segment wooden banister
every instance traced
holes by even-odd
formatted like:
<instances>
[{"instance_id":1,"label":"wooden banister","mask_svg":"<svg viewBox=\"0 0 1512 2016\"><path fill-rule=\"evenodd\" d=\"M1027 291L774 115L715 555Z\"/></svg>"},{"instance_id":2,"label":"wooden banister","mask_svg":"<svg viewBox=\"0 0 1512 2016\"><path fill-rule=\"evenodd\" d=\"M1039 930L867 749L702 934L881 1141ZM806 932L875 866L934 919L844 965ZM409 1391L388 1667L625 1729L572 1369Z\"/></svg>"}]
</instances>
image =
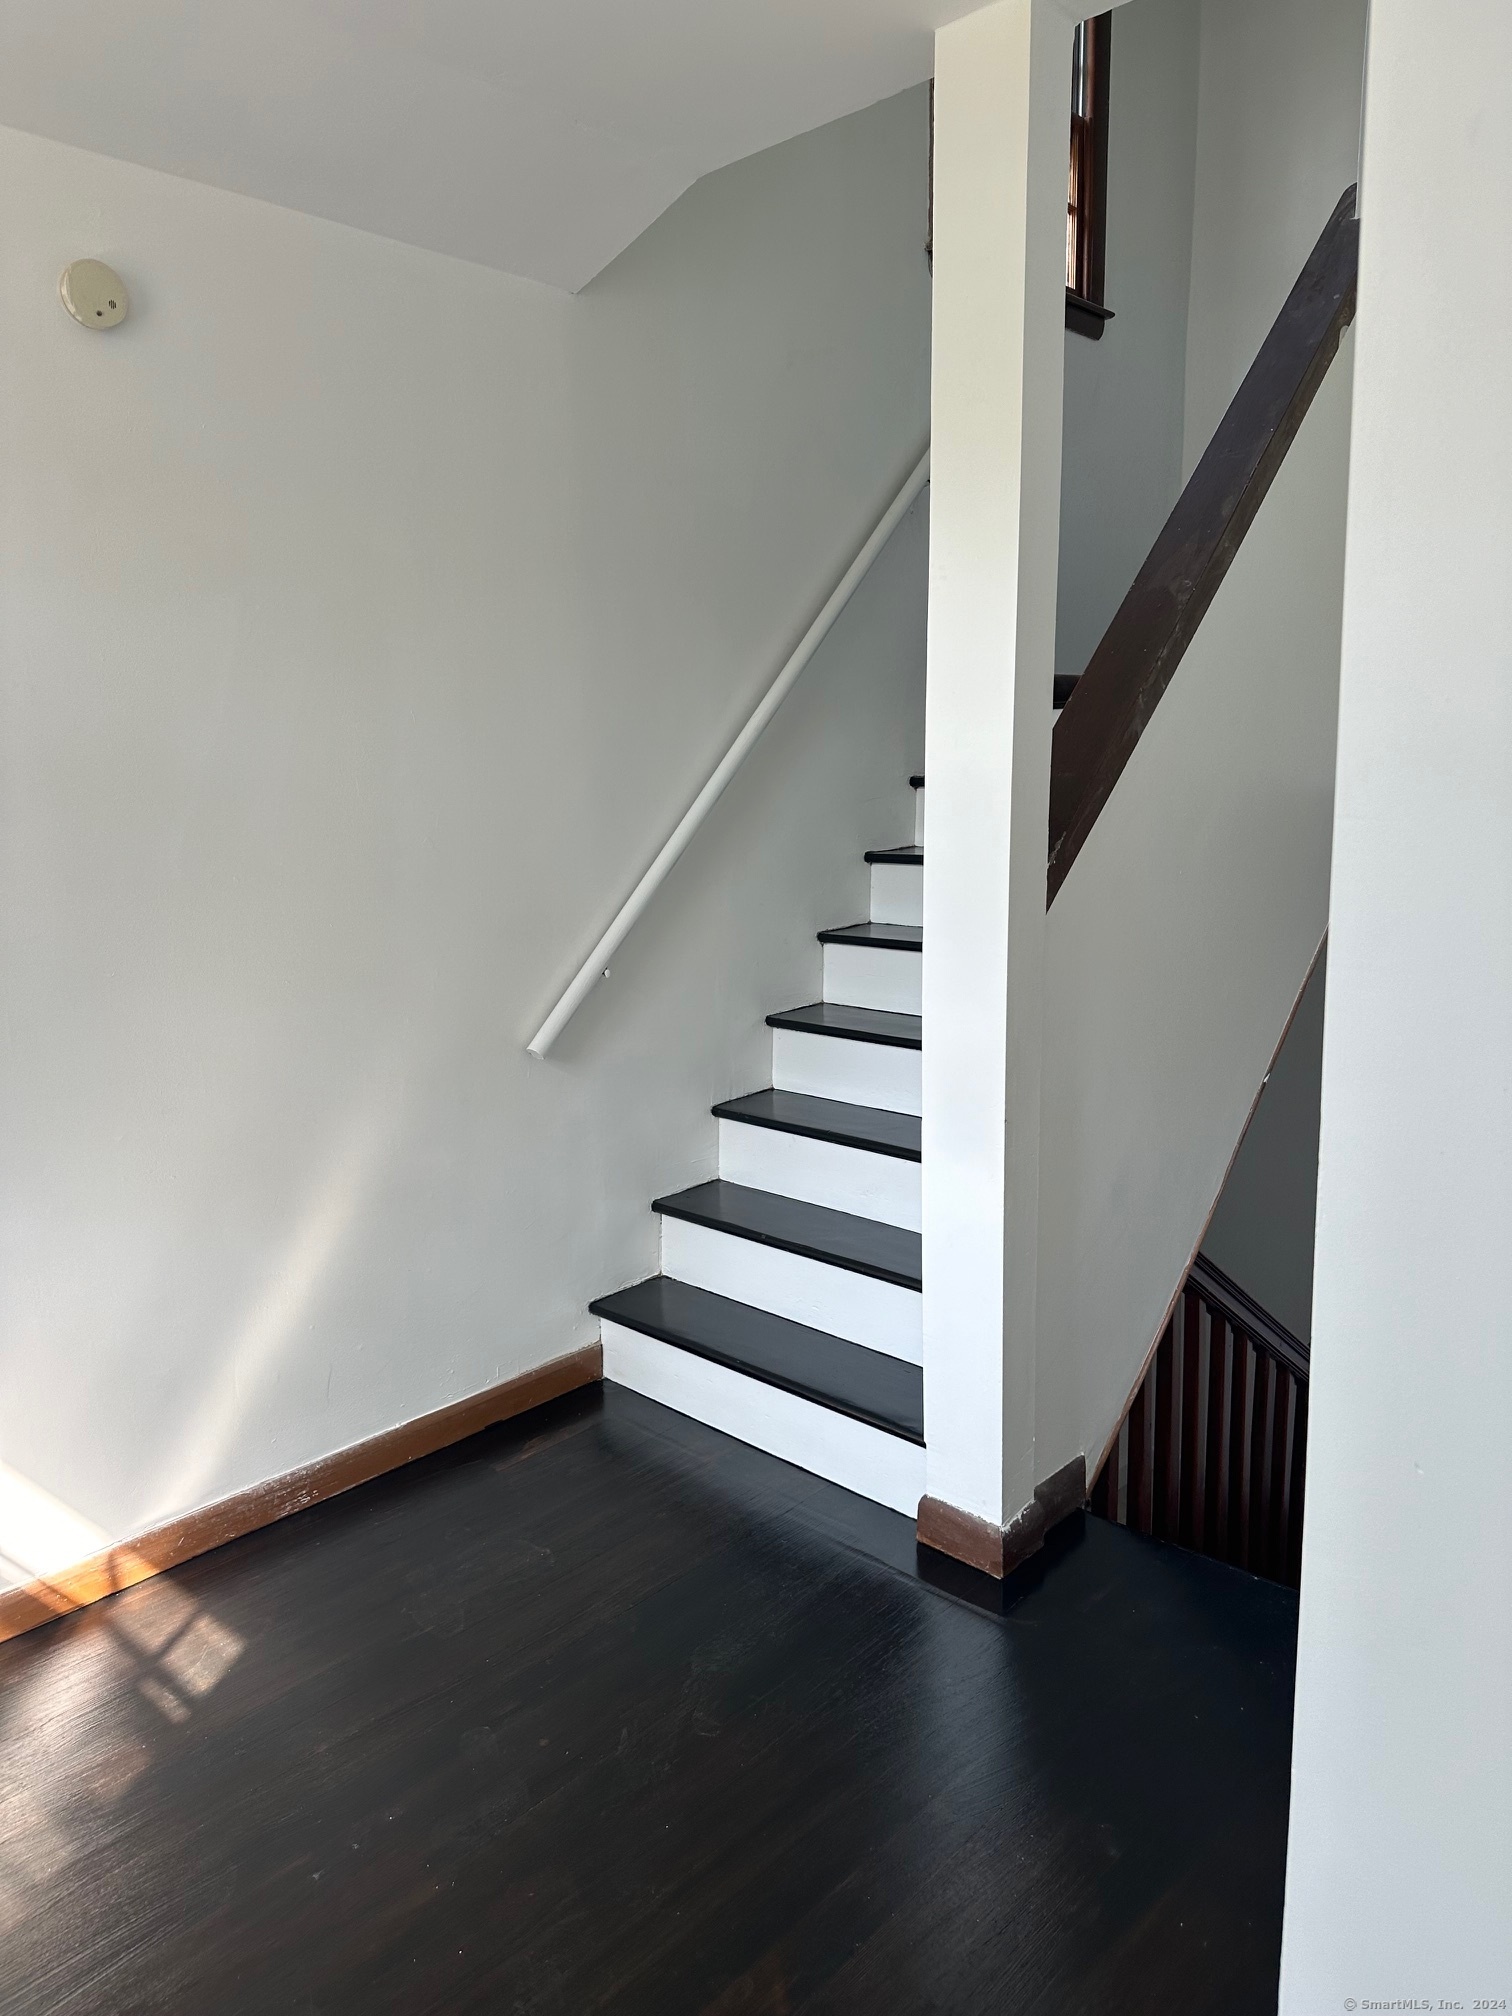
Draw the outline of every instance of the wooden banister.
<instances>
[{"instance_id":1,"label":"wooden banister","mask_svg":"<svg viewBox=\"0 0 1512 2016\"><path fill-rule=\"evenodd\" d=\"M1100 1516L1293 1586L1299 1579L1306 1458L1309 1349L1206 1258L1199 1254L1093 1482L1089 1506Z\"/></svg>"},{"instance_id":2,"label":"wooden banister","mask_svg":"<svg viewBox=\"0 0 1512 2016\"><path fill-rule=\"evenodd\" d=\"M1353 187L1345 191L1237 394L1055 725L1052 740L1047 905L1053 901L1157 706L1273 481L1355 314L1358 256L1358 221Z\"/></svg>"}]
</instances>

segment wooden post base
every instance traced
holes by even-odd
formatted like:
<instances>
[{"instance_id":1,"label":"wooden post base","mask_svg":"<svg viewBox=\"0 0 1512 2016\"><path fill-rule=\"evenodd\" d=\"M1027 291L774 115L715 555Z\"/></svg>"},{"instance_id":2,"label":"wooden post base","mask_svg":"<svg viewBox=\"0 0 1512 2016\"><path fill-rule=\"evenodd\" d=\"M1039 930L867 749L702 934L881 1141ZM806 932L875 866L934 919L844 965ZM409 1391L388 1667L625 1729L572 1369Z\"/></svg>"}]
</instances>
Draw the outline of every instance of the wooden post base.
<instances>
[{"instance_id":1,"label":"wooden post base","mask_svg":"<svg viewBox=\"0 0 1512 2016\"><path fill-rule=\"evenodd\" d=\"M1086 1502L1085 1457L1079 1456L1036 1487L1033 1499L1005 1526L998 1526L927 1495L920 1503L917 1520L917 1542L1001 1581L1042 1547L1047 1531Z\"/></svg>"}]
</instances>

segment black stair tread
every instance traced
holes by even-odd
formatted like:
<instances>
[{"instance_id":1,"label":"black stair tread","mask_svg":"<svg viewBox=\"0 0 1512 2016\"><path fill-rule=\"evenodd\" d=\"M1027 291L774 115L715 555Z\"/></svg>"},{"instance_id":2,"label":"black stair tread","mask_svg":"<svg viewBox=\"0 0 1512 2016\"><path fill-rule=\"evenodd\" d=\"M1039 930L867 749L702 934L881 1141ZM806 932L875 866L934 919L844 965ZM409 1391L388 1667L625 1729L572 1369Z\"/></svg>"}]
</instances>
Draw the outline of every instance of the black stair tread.
<instances>
[{"instance_id":1,"label":"black stair tread","mask_svg":"<svg viewBox=\"0 0 1512 2016\"><path fill-rule=\"evenodd\" d=\"M820 1002L766 1016L770 1027L917 1050L922 1048L922 1020L921 1016L835 1003Z\"/></svg>"},{"instance_id":2,"label":"black stair tread","mask_svg":"<svg viewBox=\"0 0 1512 2016\"><path fill-rule=\"evenodd\" d=\"M654 1201L655 1211L917 1291L921 1289L921 1235L899 1227L773 1193L715 1179Z\"/></svg>"},{"instance_id":3,"label":"black stair tread","mask_svg":"<svg viewBox=\"0 0 1512 2016\"><path fill-rule=\"evenodd\" d=\"M1080 678L1081 674L1055 674L1053 682L1053 708L1057 712L1066 705Z\"/></svg>"},{"instance_id":4,"label":"black stair tread","mask_svg":"<svg viewBox=\"0 0 1512 2016\"><path fill-rule=\"evenodd\" d=\"M921 1120L915 1116L774 1088L769 1088L714 1106L715 1117L814 1138L914 1162L921 1161Z\"/></svg>"},{"instance_id":5,"label":"black stair tread","mask_svg":"<svg viewBox=\"0 0 1512 2016\"><path fill-rule=\"evenodd\" d=\"M922 953L922 927L918 926L865 921L853 925L823 930L817 934L820 943L853 944L882 949Z\"/></svg>"},{"instance_id":6,"label":"black stair tread","mask_svg":"<svg viewBox=\"0 0 1512 2016\"><path fill-rule=\"evenodd\" d=\"M924 859L923 847L918 845L909 845L890 849L867 851L864 858L867 864L914 866L922 867Z\"/></svg>"},{"instance_id":7,"label":"black stair tread","mask_svg":"<svg viewBox=\"0 0 1512 2016\"><path fill-rule=\"evenodd\" d=\"M923 1424L922 1368L659 1274L591 1304L592 1314L636 1330L922 1446Z\"/></svg>"},{"instance_id":8,"label":"black stair tread","mask_svg":"<svg viewBox=\"0 0 1512 2016\"><path fill-rule=\"evenodd\" d=\"M910 776L909 782L911 787L915 789L924 789L925 781L923 774Z\"/></svg>"}]
</instances>

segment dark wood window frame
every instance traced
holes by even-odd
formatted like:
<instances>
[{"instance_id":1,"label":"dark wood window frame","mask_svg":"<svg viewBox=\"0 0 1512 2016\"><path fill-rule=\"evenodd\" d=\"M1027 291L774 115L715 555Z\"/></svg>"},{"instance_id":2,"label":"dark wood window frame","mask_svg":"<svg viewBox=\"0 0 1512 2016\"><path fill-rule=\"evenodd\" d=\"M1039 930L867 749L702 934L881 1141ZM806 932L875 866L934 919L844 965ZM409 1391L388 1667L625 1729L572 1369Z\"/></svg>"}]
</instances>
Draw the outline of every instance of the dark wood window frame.
<instances>
[{"instance_id":1,"label":"dark wood window frame","mask_svg":"<svg viewBox=\"0 0 1512 2016\"><path fill-rule=\"evenodd\" d=\"M1074 42L1068 192L1068 235L1066 323L1067 329L1099 341L1106 322L1114 318L1104 299L1108 136L1112 14L1106 13L1079 24ZM928 215L925 252L932 273L934 186L934 80L929 83Z\"/></svg>"},{"instance_id":2,"label":"dark wood window frame","mask_svg":"<svg viewBox=\"0 0 1512 2016\"><path fill-rule=\"evenodd\" d=\"M1105 304L1106 218L1112 19L1110 11L1084 21L1078 26L1074 42L1067 215L1067 267L1066 328L1098 341L1113 313Z\"/></svg>"}]
</instances>

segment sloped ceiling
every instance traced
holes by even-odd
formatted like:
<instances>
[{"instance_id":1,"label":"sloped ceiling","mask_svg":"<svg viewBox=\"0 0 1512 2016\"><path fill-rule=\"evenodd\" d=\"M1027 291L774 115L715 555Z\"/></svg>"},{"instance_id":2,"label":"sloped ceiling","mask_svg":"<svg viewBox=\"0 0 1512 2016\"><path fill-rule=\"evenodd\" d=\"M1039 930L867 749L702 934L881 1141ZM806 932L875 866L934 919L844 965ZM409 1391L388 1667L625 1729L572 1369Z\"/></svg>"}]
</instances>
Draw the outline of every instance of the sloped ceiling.
<instances>
[{"instance_id":1,"label":"sloped ceiling","mask_svg":"<svg viewBox=\"0 0 1512 2016\"><path fill-rule=\"evenodd\" d=\"M973 0L0 0L0 122L576 291L703 173L899 91L931 73L933 27L971 10Z\"/></svg>"}]
</instances>

